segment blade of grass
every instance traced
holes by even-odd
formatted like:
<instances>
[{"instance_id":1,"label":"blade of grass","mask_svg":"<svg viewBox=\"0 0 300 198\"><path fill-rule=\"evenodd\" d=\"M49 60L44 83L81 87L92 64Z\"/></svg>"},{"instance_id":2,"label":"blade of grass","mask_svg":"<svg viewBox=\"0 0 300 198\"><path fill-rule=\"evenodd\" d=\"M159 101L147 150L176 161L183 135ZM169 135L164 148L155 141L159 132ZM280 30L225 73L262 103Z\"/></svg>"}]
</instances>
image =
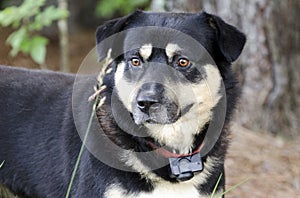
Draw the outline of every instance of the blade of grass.
<instances>
[{"instance_id":1,"label":"blade of grass","mask_svg":"<svg viewBox=\"0 0 300 198\"><path fill-rule=\"evenodd\" d=\"M239 183L228 189L220 195L220 197L235 189L246 182L252 178L250 177L249 177L245 179Z\"/></svg>"},{"instance_id":2,"label":"blade of grass","mask_svg":"<svg viewBox=\"0 0 300 198\"><path fill-rule=\"evenodd\" d=\"M2 168L3 164L4 166L5 160L0 164L0 168Z\"/></svg>"},{"instance_id":3,"label":"blade of grass","mask_svg":"<svg viewBox=\"0 0 300 198\"><path fill-rule=\"evenodd\" d=\"M215 194L216 191L221 179L223 174L221 173L217 181L212 193L210 197L211 198L213 198Z\"/></svg>"},{"instance_id":4,"label":"blade of grass","mask_svg":"<svg viewBox=\"0 0 300 198\"><path fill-rule=\"evenodd\" d=\"M83 141L77 158L71 178L67 191L65 198L69 198L71 189L72 187L75 176L78 169L79 164L85 145L88 135L89 132L91 127L92 121L96 111L96 107L99 95L97 95L97 97L94 103L93 104L92 110L89 121L86 131L85 136Z\"/></svg>"},{"instance_id":5,"label":"blade of grass","mask_svg":"<svg viewBox=\"0 0 300 198\"><path fill-rule=\"evenodd\" d=\"M245 179L244 180L228 189L224 192L219 195L219 198L231 191L235 189L246 182L252 178L250 177L249 177ZM216 192L218 186L222 177L222 173L221 173L218 179L211 195L210 198L213 198Z\"/></svg>"}]
</instances>

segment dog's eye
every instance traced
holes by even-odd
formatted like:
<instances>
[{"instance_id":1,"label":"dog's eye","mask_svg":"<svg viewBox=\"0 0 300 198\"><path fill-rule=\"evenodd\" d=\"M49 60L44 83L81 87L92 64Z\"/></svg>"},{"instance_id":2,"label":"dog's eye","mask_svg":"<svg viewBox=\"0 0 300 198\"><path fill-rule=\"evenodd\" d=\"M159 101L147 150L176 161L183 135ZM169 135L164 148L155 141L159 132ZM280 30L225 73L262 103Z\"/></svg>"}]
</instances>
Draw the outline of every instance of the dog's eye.
<instances>
[{"instance_id":1,"label":"dog's eye","mask_svg":"<svg viewBox=\"0 0 300 198\"><path fill-rule=\"evenodd\" d=\"M140 66L141 64L141 62L139 58L132 58L131 60L131 64L136 67Z\"/></svg>"},{"instance_id":2,"label":"dog's eye","mask_svg":"<svg viewBox=\"0 0 300 198\"><path fill-rule=\"evenodd\" d=\"M182 67L186 67L190 65L190 61L188 59L184 58L180 58L177 63L178 65L178 66Z\"/></svg>"}]
</instances>

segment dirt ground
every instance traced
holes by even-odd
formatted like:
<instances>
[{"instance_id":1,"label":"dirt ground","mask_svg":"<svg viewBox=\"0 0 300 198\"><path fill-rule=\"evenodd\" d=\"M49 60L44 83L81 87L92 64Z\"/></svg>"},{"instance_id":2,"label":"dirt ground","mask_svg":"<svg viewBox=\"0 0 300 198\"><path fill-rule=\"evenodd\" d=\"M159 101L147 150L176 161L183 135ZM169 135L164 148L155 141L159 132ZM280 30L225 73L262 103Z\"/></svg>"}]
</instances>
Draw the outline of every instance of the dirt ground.
<instances>
[{"instance_id":1,"label":"dirt ground","mask_svg":"<svg viewBox=\"0 0 300 198\"><path fill-rule=\"evenodd\" d=\"M232 143L229 149L228 156L226 162L226 183L227 189L247 179L249 180L235 189L228 193L226 197L233 198L255 197L268 198L300 198L300 138L291 140L287 140L280 137L274 137L267 133L260 133L251 131L236 124L232 124ZM94 32L81 32L71 36L70 55L71 71L76 72L85 56L95 45ZM39 66L33 63L27 55L19 55L14 58L8 56L9 47L4 43L9 33L7 30L0 29L0 64L7 65L20 66L30 68L39 68ZM59 70L59 50L57 46L57 41L52 40L48 46L47 63L47 67L52 70Z\"/></svg>"},{"instance_id":2,"label":"dirt ground","mask_svg":"<svg viewBox=\"0 0 300 198\"><path fill-rule=\"evenodd\" d=\"M300 139L286 140L280 137L274 137L268 134L264 134L251 131L235 124L232 124L232 143L229 149L227 159L225 164L226 170L227 188L235 185L248 178L249 180L229 193L227 197L236 198L240 197L283 198L300 198L300 144L299 146Z\"/></svg>"}]
</instances>

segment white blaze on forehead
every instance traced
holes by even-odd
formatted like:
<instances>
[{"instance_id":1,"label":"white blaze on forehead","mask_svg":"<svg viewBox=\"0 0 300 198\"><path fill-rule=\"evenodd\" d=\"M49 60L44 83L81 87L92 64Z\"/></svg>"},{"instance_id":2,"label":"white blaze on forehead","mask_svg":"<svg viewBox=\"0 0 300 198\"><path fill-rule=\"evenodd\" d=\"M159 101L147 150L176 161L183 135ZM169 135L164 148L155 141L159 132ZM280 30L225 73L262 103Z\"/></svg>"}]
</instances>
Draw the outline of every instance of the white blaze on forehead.
<instances>
[{"instance_id":1,"label":"white blaze on forehead","mask_svg":"<svg viewBox=\"0 0 300 198\"><path fill-rule=\"evenodd\" d=\"M182 50L177 44L169 43L166 47L166 55L168 56L169 60L173 58L174 55Z\"/></svg>"},{"instance_id":2,"label":"white blaze on forehead","mask_svg":"<svg viewBox=\"0 0 300 198\"><path fill-rule=\"evenodd\" d=\"M152 53L152 44L147 44L143 45L140 49L139 52L142 57L144 61L148 60Z\"/></svg>"}]
</instances>

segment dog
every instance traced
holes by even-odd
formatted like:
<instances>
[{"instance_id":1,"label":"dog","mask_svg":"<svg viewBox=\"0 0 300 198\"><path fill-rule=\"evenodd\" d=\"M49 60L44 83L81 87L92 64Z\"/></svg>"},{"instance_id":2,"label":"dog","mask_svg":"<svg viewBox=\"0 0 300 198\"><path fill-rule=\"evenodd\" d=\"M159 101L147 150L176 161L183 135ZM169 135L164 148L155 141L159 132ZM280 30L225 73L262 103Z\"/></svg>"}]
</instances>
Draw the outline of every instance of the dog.
<instances>
[{"instance_id":1,"label":"dog","mask_svg":"<svg viewBox=\"0 0 300 198\"><path fill-rule=\"evenodd\" d=\"M71 197L103 197L107 198L160 197L210 197L215 188L218 195L222 196L225 189L224 161L229 140L229 124L239 93L238 83L230 64L240 56L246 41L244 34L217 16L203 12L194 14L188 13L153 13L138 10L127 16L109 21L98 28L96 32L97 50L100 61L109 60L100 84L97 80L97 75L78 75L47 71L40 71L0 66L0 162L4 162L0 170L0 183L20 197L65 197L73 171L83 140L85 144L70 192ZM87 100L94 92L94 85L98 90L98 97L93 97L96 107L89 134L85 140L84 135L87 130L93 102Z\"/></svg>"}]
</instances>

